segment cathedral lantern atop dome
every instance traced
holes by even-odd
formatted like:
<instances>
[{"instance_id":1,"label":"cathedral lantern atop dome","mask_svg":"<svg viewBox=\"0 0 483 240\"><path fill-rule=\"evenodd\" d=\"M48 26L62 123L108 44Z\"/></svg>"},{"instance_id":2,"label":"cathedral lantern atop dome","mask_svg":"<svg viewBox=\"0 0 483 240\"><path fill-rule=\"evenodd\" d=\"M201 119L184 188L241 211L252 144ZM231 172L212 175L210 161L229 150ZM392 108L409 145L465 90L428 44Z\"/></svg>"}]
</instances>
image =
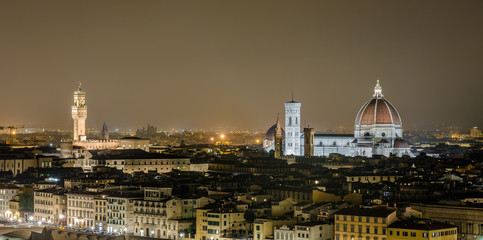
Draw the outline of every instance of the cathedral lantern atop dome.
<instances>
[{"instance_id":1,"label":"cathedral lantern atop dome","mask_svg":"<svg viewBox=\"0 0 483 240\"><path fill-rule=\"evenodd\" d=\"M377 79L377 83L374 89L374 93L373 97L378 98L382 98L384 97L382 93L382 88L380 84L379 79Z\"/></svg>"}]
</instances>

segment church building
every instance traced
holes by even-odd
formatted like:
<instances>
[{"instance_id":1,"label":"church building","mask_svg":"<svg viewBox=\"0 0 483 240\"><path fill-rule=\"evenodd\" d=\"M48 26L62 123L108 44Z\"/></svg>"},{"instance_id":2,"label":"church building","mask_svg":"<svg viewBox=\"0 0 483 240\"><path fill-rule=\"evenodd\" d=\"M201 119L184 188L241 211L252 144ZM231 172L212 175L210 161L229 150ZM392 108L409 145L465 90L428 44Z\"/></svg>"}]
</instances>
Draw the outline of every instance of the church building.
<instances>
[{"instance_id":1,"label":"church building","mask_svg":"<svg viewBox=\"0 0 483 240\"><path fill-rule=\"evenodd\" d=\"M378 79L372 98L363 105L357 114L355 120L354 134L323 134L315 133L314 129L310 128L301 129L301 103L297 102L292 99L292 101L285 103L285 133L282 128L283 140L282 148L284 156L327 156L334 153L352 157L359 156L371 157L375 155L382 155L387 157L392 154L398 157L407 156L414 157L407 142L403 138L402 121L399 112L384 96ZM278 122L268 130L263 145L266 151L275 150L275 130L279 124Z\"/></svg>"}]
</instances>

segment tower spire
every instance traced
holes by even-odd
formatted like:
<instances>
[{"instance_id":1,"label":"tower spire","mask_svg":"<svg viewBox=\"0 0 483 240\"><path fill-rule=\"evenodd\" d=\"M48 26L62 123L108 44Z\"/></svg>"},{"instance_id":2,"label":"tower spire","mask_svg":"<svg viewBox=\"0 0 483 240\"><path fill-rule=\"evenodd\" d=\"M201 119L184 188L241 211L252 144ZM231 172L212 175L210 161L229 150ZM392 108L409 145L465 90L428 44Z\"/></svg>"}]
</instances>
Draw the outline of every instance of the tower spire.
<instances>
[{"instance_id":1,"label":"tower spire","mask_svg":"<svg viewBox=\"0 0 483 240\"><path fill-rule=\"evenodd\" d=\"M293 94L291 94L292 96L292 102L294 102L294 98L293 89L291 93Z\"/></svg>"},{"instance_id":2,"label":"tower spire","mask_svg":"<svg viewBox=\"0 0 483 240\"><path fill-rule=\"evenodd\" d=\"M382 87L381 87L379 78L377 78L377 82L375 87L374 88L374 93L373 97L380 98L384 97L382 93Z\"/></svg>"},{"instance_id":3,"label":"tower spire","mask_svg":"<svg viewBox=\"0 0 483 240\"><path fill-rule=\"evenodd\" d=\"M281 128L280 122L279 119L279 113L277 113L276 127L276 131Z\"/></svg>"},{"instance_id":4,"label":"tower spire","mask_svg":"<svg viewBox=\"0 0 483 240\"><path fill-rule=\"evenodd\" d=\"M274 154L274 158L281 158L282 154L282 142L283 134L281 126L279 120L279 113L277 113L277 120L275 129L274 140L274 150L275 150Z\"/></svg>"}]
</instances>

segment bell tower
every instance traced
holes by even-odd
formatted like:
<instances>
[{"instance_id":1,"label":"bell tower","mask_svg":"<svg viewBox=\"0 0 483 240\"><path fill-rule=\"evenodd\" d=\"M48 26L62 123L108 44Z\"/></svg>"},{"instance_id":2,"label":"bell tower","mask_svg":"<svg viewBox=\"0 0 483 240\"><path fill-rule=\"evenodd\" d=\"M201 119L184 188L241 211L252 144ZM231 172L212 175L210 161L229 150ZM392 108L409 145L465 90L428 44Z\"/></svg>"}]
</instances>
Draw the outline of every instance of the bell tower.
<instances>
[{"instance_id":1,"label":"bell tower","mask_svg":"<svg viewBox=\"0 0 483 240\"><path fill-rule=\"evenodd\" d=\"M86 141L85 122L85 121L87 117L87 108L86 104L85 93L81 88L81 83L79 83L79 87L78 88L74 93L74 102L72 108L72 115L74 128L73 129L73 141Z\"/></svg>"},{"instance_id":2,"label":"bell tower","mask_svg":"<svg viewBox=\"0 0 483 240\"><path fill-rule=\"evenodd\" d=\"M281 126L279 119L279 117L277 114L277 119L275 131L274 142L274 148L275 150L274 154L274 158L279 159L282 157L282 142L283 134Z\"/></svg>"},{"instance_id":3,"label":"bell tower","mask_svg":"<svg viewBox=\"0 0 483 240\"><path fill-rule=\"evenodd\" d=\"M289 155L300 156L301 151L300 150L300 145L301 140L300 131L300 115L301 103L294 101L293 96L292 97L292 101L285 103L285 146L284 155L289 156Z\"/></svg>"}]
</instances>

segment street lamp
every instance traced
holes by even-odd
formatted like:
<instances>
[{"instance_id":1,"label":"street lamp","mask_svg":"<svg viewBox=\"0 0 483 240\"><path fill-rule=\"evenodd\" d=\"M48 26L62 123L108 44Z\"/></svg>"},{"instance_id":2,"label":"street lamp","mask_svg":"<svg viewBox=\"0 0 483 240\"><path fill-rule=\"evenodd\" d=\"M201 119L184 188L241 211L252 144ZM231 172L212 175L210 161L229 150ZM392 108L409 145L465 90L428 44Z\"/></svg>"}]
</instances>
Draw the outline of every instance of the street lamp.
<instances>
[{"instance_id":1,"label":"street lamp","mask_svg":"<svg viewBox=\"0 0 483 240\"><path fill-rule=\"evenodd\" d=\"M64 224L62 223L65 216L63 214L59 214L59 224L62 226Z\"/></svg>"}]
</instances>

